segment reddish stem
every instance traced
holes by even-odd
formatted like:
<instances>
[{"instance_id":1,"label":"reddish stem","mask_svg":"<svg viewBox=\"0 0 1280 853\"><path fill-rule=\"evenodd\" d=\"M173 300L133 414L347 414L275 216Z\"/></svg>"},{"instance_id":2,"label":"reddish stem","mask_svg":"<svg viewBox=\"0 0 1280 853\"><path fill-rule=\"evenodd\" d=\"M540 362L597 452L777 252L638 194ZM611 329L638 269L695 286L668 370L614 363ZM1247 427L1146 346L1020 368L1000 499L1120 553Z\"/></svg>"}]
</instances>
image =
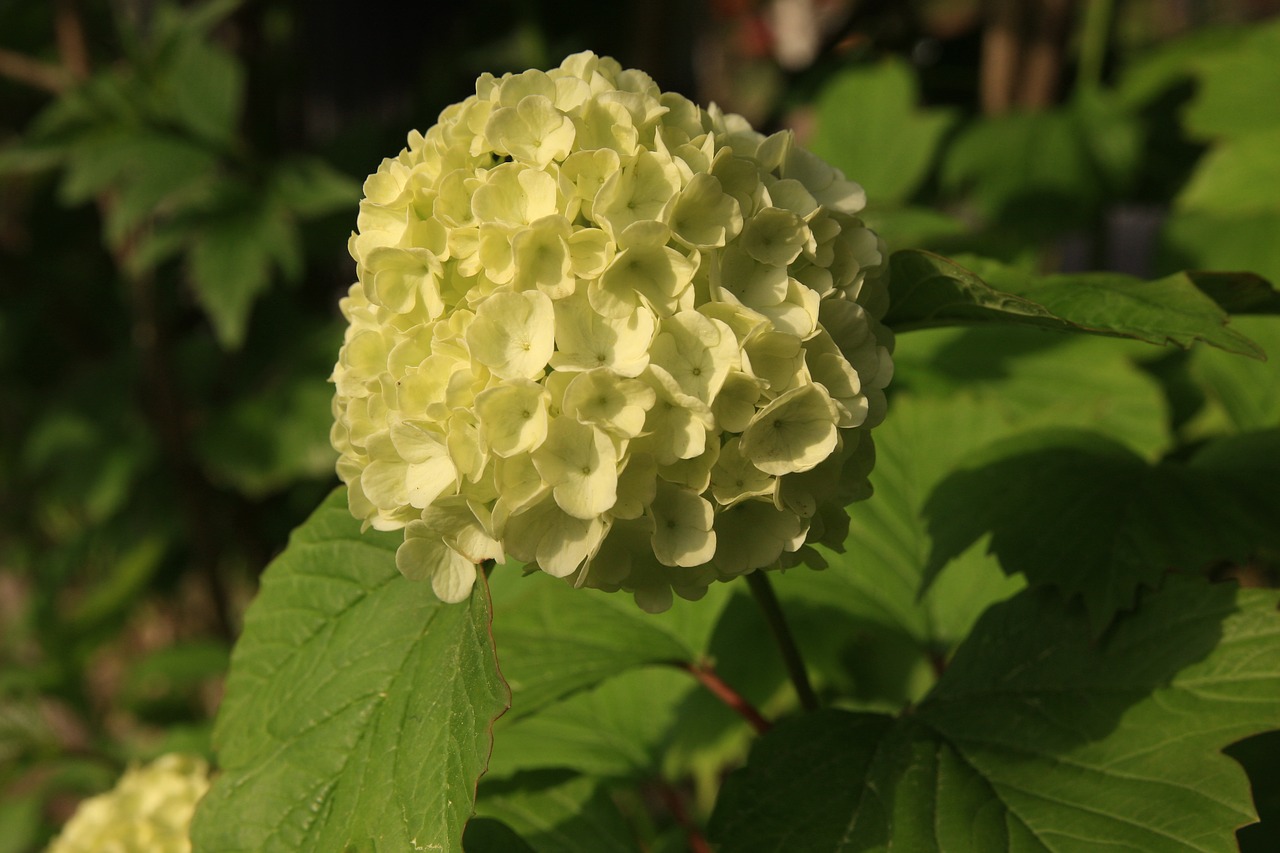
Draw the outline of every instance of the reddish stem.
<instances>
[{"instance_id":1,"label":"reddish stem","mask_svg":"<svg viewBox=\"0 0 1280 853\"><path fill-rule=\"evenodd\" d=\"M693 853L712 853L712 849L703 834L701 829L691 817L686 809L679 793L668 784L659 784L659 790L664 802L676 821L685 831L689 850Z\"/></svg>"},{"instance_id":2,"label":"reddish stem","mask_svg":"<svg viewBox=\"0 0 1280 853\"><path fill-rule=\"evenodd\" d=\"M722 680L711 665L697 663L677 662L675 666L689 673L712 694L745 720L757 734L764 734L771 728L771 724L748 700Z\"/></svg>"}]
</instances>

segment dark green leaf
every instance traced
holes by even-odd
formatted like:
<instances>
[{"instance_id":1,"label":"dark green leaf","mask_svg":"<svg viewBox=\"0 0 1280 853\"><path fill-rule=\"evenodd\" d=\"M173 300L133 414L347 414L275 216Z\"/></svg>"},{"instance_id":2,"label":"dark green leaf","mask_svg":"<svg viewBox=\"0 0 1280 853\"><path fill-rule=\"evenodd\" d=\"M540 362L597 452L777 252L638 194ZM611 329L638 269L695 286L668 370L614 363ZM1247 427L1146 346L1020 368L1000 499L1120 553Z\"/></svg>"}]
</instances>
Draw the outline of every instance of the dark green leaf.
<instances>
[{"instance_id":1,"label":"dark green leaf","mask_svg":"<svg viewBox=\"0 0 1280 853\"><path fill-rule=\"evenodd\" d=\"M211 320L220 343L227 348L237 348L243 342L253 302L268 285L274 268L278 267L287 275L297 274L299 261L298 235L296 226L277 206L264 203L252 203L233 208L205 223L195 236L188 258L190 278L198 301Z\"/></svg>"},{"instance_id":2,"label":"dark green leaf","mask_svg":"<svg viewBox=\"0 0 1280 853\"><path fill-rule=\"evenodd\" d=\"M197 448L203 466L212 480L232 486L245 495L259 497L278 491L301 479L322 479L332 476L336 455L329 441L333 389L320 372L257 388L234 403L213 413L197 437Z\"/></svg>"},{"instance_id":3,"label":"dark green leaf","mask_svg":"<svg viewBox=\"0 0 1280 853\"><path fill-rule=\"evenodd\" d=\"M1007 851L1179 850L1211 852L1235 850L1234 829L1254 818L1246 779L1239 766L1218 751L1241 737L1280 726L1280 629L1276 593L1185 581L1146 596L1141 609L1121 619L1102 640L1095 640L1082 614L1044 591L1027 590L984 615L929 698L913 714L896 718L831 710L786 720L758 741L746 768L727 779L711 822L712 839L735 851L960 851L988 853Z\"/></svg>"},{"instance_id":4,"label":"dark green leaf","mask_svg":"<svg viewBox=\"0 0 1280 853\"><path fill-rule=\"evenodd\" d=\"M1032 113L1012 114L973 123L949 147L941 175L944 186L953 191L966 190L988 219L1031 217L1032 221L1049 217L1045 224L1052 228L1071 221L1098 196L1097 174L1091 156L1074 116L1065 110Z\"/></svg>"},{"instance_id":5,"label":"dark green leaf","mask_svg":"<svg viewBox=\"0 0 1280 853\"><path fill-rule=\"evenodd\" d=\"M1062 322L1043 306L1017 295L996 290L971 271L942 256L918 250L903 250L892 253L890 260L890 283L891 307L883 321L897 331L967 323L992 322L1019 322L1051 328L1061 328Z\"/></svg>"},{"instance_id":6,"label":"dark green leaf","mask_svg":"<svg viewBox=\"0 0 1280 853\"><path fill-rule=\"evenodd\" d=\"M176 120L198 137L226 146L235 135L241 106L244 74L238 60L232 55L204 41L188 39L179 43L162 78L158 82L166 111L172 113Z\"/></svg>"},{"instance_id":7,"label":"dark green leaf","mask_svg":"<svg viewBox=\"0 0 1280 853\"><path fill-rule=\"evenodd\" d=\"M338 171L320 159L299 157L286 160L276 165L271 177L272 191L283 206L301 218L320 216L337 210L348 209L354 211L361 196L360 182Z\"/></svg>"},{"instance_id":8,"label":"dark green leaf","mask_svg":"<svg viewBox=\"0 0 1280 853\"><path fill-rule=\"evenodd\" d=\"M340 489L295 533L286 551L268 568L236 649L214 739L222 772L199 809L193 829L196 848L209 851L274 851L372 849L459 849L463 827L471 812L475 786L488 761L492 722L507 706L507 692L498 672L489 624L488 596L480 585L466 604L442 605L427 586L404 580L394 565L397 534L361 533Z\"/></svg>"},{"instance_id":9,"label":"dark green leaf","mask_svg":"<svg viewBox=\"0 0 1280 853\"><path fill-rule=\"evenodd\" d=\"M527 773L510 780L484 783L478 791L477 816L498 820L519 834L531 849L543 853L625 853L639 849L631 837L631 830L606 790L594 779L557 772ZM471 834L468 830L467 840L470 845Z\"/></svg>"},{"instance_id":10,"label":"dark green leaf","mask_svg":"<svg viewBox=\"0 0 1280 853\"><path fill-rule=\"evenodd\" d=\"M887 60L875 65L852 68L835 77L819 94L817 102L817 130L810 147L817 154L842 170L848 177L862 185L873 204L900 202L910 197L926 177L939 143L954 118L948 111L918 107L918 88L911 66L900 60Z\"/></svg>"},{"instance_id":11,"label":"dark green leaf","mask_svg":"<svg viewBox=\"0 0 1280 853\"><path fill-rule=\"evenodd\" d=\"M1198 340L1232 352L1261 358L1264 354L1252 341L1227 326L1228 316L1183 273L1150 282L1115 273L1088 273L1037 277L977 257L966 261L976 272L940 256L916 250L904 250L891 255L891 307L884 323L897 330L969 323L1007 323L1136 339L1160 345L1175 344L1186 348Z\"/></svg>"},{"instance_id":12,"label":"dark green leaf","mask_svg":"<svg viewBox=\"0 0 1280 853\"><path fill-rule=\"evenodd\" d=\"M494 818L484 817L477 817L468 822L463 839L463 849L468 853L536 853L535 849L526 842L508 825Z\"/></svg>"},{"instance_id":13,"label":"dark green leaf","mask_svg":"<svg viewBox=\"0 0 1280 853\"><path fill-rule=\"evenodd\" d=\"M60 189L62 200L68 204L82 204L106 190L114 190L119 196L112 214L126 219L113 229L118 235L169 199L208 185L216 164L214 156L205 149L181 137L148 131L112 130L88 136L71 149L66 171Z\"/></svg>"},{"instance_id":14,"label":"dark green leaf","mask_svg":"<svg viewBox=\"0 0 1280 853\"><path fill-rule=\"evenodd\" d=\"M1213 299L1224 311L1234 316L1252 314L1280 314L1280 294L1271 283L1261 276L1253 273L1243 272L1234 273L1190 271L1186 273L1198 289ZM1268 350L1280 353L1280 349Z\"/></svg>"},{"instance_id":15,"label":"dark green leaf","mask_svg":"<svg viewBox=\"0 0 1280 853\"><path fill-rule=\"evenodd\" d=\"M1129 609L1140 586L1156 586L1169 570L1199 571L1218 561L1242 561L1261 546L1280 547L1274 519L1280 516L1280 491L1273 487L1280 470L1280 436L1247 444L1251 468L1228 464L1239 457L1240 438L1209 446L1191 466L1170 462L1151 466L1123 446L1094 434L1057 432L1003 441L971 468L949 476L933 492L924 508L934 545L926 569L926 583L949 561L990 532L990 547L1006 572L1020 572L1034 585L1051 585L1067 596L1080 596L1094 628L1100 630L1118 610Z\"/></svg>"}]
</instances>

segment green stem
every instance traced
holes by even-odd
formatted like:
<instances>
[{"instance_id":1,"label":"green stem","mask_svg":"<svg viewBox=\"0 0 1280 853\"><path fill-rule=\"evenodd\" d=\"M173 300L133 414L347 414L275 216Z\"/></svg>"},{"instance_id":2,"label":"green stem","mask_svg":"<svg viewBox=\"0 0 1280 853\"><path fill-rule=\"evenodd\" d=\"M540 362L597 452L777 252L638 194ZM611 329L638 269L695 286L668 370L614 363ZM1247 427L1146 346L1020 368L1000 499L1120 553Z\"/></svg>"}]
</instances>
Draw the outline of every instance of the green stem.
<instances>
[{"instance_id":1,"label":"green stem","mask_svg":"<svg viewBox=\"0 0 1280 853\"><path fill-rule=\"evenodd\" d=\"M1103 68L1110 36L1110 30L1113 13L1113 0L1090 0L1085 9L1081 32L1081 42L1076 84L1077 92L1096 91L1101 87Z\"/></svg>"},{"instance_id":2,"label":"green stem","mask_svg":"<svg viewBox=\"0 0 1280 853\"><path fill-rule=\"evenodd\" d=\"M796 691L801 705L807 711L818 711L819 703L808 677L806 668L772 586L765 571L757 570L745 576L751 591L762 611L771 633L778 645L786 669Z\"/></svg>"}]
</instances>

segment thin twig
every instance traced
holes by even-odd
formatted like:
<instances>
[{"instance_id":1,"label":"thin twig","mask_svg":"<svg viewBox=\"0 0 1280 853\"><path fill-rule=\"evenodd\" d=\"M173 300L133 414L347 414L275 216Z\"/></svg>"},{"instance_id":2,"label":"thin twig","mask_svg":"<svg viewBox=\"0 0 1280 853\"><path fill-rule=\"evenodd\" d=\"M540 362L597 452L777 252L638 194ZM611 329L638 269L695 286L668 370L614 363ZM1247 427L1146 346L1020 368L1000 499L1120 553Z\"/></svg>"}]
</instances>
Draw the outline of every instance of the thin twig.
<instances>
[{"instance_id":1,"label":"thin twig","mask_svg":"<svg viewBox=\"0 0 1280 853\"><path fill-rule=\"evenodd\" d=\"M1008 111L1012 105L1014 90L1021 60L1020 29L1020 5L1018 0L989 0L988 20L983 35L981 62L981 102L984 114L989 116L1000 115Z\"/></svg>"},{"instance_id":2,"label":"thin twig","mask_svg":"<svg viewBox=\"0 0 1280 853\"><path fill-rule=\"evenodd\" d=\"M688 813L680 795L673 787L665 783L660 783L658 788L664 802L676 821L685 831L687 844L691 853L711 853L711 848L701 829Z\"/></svg>"},{"instance_id":3,"label":"thin twig","mask_svg":"<svg viewBox=\"0 0 1280 853\"><path fill-rule=\"evenodd\" d=\"M1017 92L1017 100L1020 107L1026 110L1043 110L1053 104L1062 65L1062 56L1074 4L1073 0L1036 0L1029 11L1032 24L1023 48L1022 65L1019 75L1020 81Z\"/></svg>"},{"instance_id":4,"label":"thin twig","mask_svg":"<svg viewBox=\"0 0 1280 853\"><path fill-rule=\"evenodd\" d=\"M64 69L59 66L41 61L11 50L0 48L0 76L54 94L59 94L68 88L70 80Z\"/></svg>"},{"instance_id":5,"label":"thin twig","mask_svg":"<svg viewBox=\"0 0 1280 853\"><path fill-rule=\"evenodd\" d=\"M816 711L819 707L818 700L810 682L804 663L767 574L762 570L756 570L745 576L748 584L779 647L785 667L797 693L801 706L807 711Z\"/></svg>"},{"instance_id":6,"label":"thin twig","mask_svg":"<svg viewBox=\"0 0 1280 853\"><path fill-rule=\"evenodd\" d=\"M720 678L711 665L690 663L681 661L672 665L689 673L713 695L745 720L757 734L765 734L771 727L771 723L744 697Z\"/></svg>"},{"instance_id":7,"label":"thin twig","mask_svg":"<svg viewBox=\"0 0 1280 853\"><path fill-rule=\"evenodd\" d=\"M70 73L75 80L80 81L87 79L90 73L90 60L84 30L75 0L58 0L56 7L54 26L59 55L66 71Z\"/></svg>"}]
</instances>

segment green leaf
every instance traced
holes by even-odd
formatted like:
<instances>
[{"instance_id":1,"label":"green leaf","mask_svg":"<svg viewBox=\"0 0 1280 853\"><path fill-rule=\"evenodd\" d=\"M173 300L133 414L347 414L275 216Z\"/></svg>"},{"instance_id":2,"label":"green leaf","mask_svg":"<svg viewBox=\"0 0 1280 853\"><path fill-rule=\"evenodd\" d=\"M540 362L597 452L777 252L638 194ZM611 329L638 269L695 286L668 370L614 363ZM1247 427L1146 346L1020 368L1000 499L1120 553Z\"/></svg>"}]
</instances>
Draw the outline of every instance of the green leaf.
<instances>
[{"instance_id":1,"label":"green leaf","mask_svg":"<svg viewBox=\"0 0 1280 853\"><path fill-rule=\"evenodd\" d=\"M1179 209L1231 216L1280 211L1280 159L1275 156L1280 147L1280 125L1274 128L1233 138L1213 147L1199 162L1194 173L1176 201Z\"/></svg>"},{"instance_id":2,"label":"green leaf","mask_svg":"<svg viewBox=\"0 0 1280 853\"><path fill-rule=\"evenodd\" d=\"M478 816L498 820L516 832L531 849L543 853L628 853L639 849L631 837L631 830L606 789L595 779L552 771L524 774L511 780L486 782L480 787L476 811ZM468 851L472 851L470 830L467 832ZM503 848L492 848L497 853L506 853Z\"/></svg>"},{"instance_id":3,"label":"green leaf","mask_svg":"<svg viewBox=\"0 0 1280 853\"><path fill-rule=\"evenodd\" d=\"M285 208L301 218L309 218L348 208L354 211L361 197L361 186L358 181L338 171L321 159L309 157L293 157L276 164L270 177L271 191Z\"/></svg>"},{"instance_id":4,"label":"green leaf","mask_svg":"<svg viewBox=\"0 0 1280 853\"><path fill-rule=\"evenodd\" d=\"M909 206L899 207L885 207L874 204L860 215L866 225L882 237L896 250L907 248L927 247L934 241L963 234L965 229L963 221L946 213L926 207Z\"/></svg>"},{"instance_id":5,"label":"green leaf","mask_svg":"<svg viewBox=\"0 0 1280 853\"><path fill-rule=\"evenodd\" d=\"M916 404L916 399L904 400L902 392L940 409L917 417L920 421L906 440L910 446L944 444L950 460L959 461L986 444L1017 432L1048 428L1077 427L1095 430L1120 441L1149 459L1167 451L1172 440L1166 424L1162 391L1141 363L1151 359L1152 349L1142 342L1087 335L1049 335L1034 327L989 325L920 330L898 338L894 354L895 378L891 390L894 416L883 427L891 429L899 408ZM929 433L928 417L960 421L939 435ZM894 451L883 442L876 442L881 454ZM1253 364L1224 353L1222 357Z\"/></svg>"},{"instance_id":6,"label":"green leaf","mask_svg":"<svg viewBox=\"0 0 1280 853\"><path fill-rule=\"evenodd\" d=\"M641 611L628 596L575 588L539 572L520 578L517 565L499 566L492 574L495 636L502 653L502 671L513 693L512 719L532 713L557 700L636 667L673 662L697 662L728 594L727 586L716 583L701 601L691 602L677 599L669 611L655 615Z\"/></svg>"},{"instance_id":7,"label":"green leaf","mask_svg":"<svg viewBox=\"0 0 1280 853\"><path fill-rule=\"evenodd\" d=\"M911 715L896 718L831 710L785 720L757 742L746 768L727 779L710 826L712 839L735 851L1004 851L1183 850L1209 853L1235 850L1234 829L1255 819L1246 778L1240 767L1218 751L1241 737L1280 726L1280 629L1276 592L1182 580L1146 596L1140 610L1124 617L1100 640L1095 640L1083 615L1046 591L1029 590L987 611L933 692Z\"/></svg>"},{"instance_id":8,"label":"green leaf","mask_svg":"<svg viewBox=\"0 0 1280 853\"><path fill-rule=\"evenodd\" d=\"M1280 314L1280 292L1266 279L1254 273L1244 272L1229 273L1221 272L1188 271L1187 275L1199 289L1215 301L1223 310L1236 317L1249 314ZM1266 351L1280 351L1274 347Z\"/></svg>"},{"instance_id":9,"label":"green leaf","mask_svg":"<svg viewBox=\"0 0 1280 853\"><path fill-rule=\"evenodd\" d=\"M1240 359L1217 350L1200 347L1191 354L1190 371L1215 407L1220 409L1231 426L1240 431L1264 429L1280 425L1280 317L1240 317L1232 322L1274 356L1266 362Z\"/></svg>"},{"instance_id":10,"label":"green leaf","mask_svg":"<svg viewBox=\"0 0 1280 853\"><path fill-rule=\"evenodd\" d=\"M1053 229L1079 216L1098 194L1096 169L1075 117L1065 110L1011 114L971 123L949 147L940 176L944 187L952 191L966 191L986 217L992 219L1032 217L1031 223L1049 217L1045 224Z\"/></svg>"},{"instance_id":11,"label":"green leaf","mask_svg":"<svg viewBox=\"0 0 1280 853\"><path fill-rule=\"evenodd\" d=\"M476 817L467 823L463 844L466 853L537 853L534 849L517 834L511 827L499 820L487 817Z\"/></svg>"},{"instance_id":12,"label":"green leaf","mask_svg":"<svg viewBox=\"0 0 1280 853\"><path fill-rule=\"evenodd\" d=\"M1231 27L1198 27L1175 39L1160 42L1132 57L1121 57L1128 62L1121 71L1116 89L1117 98L1128 110L1137 111L1149 104L1178 83L1189 80L1195 74L1196 66L1210 58L1235 50L1252 30L1247 26Z\"/></svg>"},{"instance_id":13,"label":"green leaf","mask_svg":"<svg viewBox=\"0 0 1280 853\"><path fill-rule=\"evenodd\" d=\"M217 159L204 148L182 137L153 131L111 130L86 136L70 150L67 168L60 189L61 201L70 205L83 203L110 189L118 194L109 215L121 221L109 222L109 231L118 238L145 217L157 212L156 208L172 204L174 199L188 198L209 186Z\"/></svg>"},{"instance_id":14,"label":"green leaf","mask_svg":"<svg viewBox=\"0 0 1280 853\"><path fill-rule=\"evenodd\" d=\"M868 708L889 709L920 697L933 681L930 660L946 656L988 605L1017 591L1022 578L1006 576L978 542L948 567L922 596L920 590L933 539L921 512L934 487L956 469L968 466L986 444L1010 440L1030 430L1068 426L1097 429L1151 456L1166 448L1169 438L1161 413L1163 404L1159 386L1133 362L1133 354L1146 349L1142 344L1106 338L1049 336L1031 328L992 327L928 330L900 337L894 358L898 369L888 418L876 431L877 465L870 475L875 497L849 508L851 519L843 553L822 552L829 567L821 572L797 570L778 578L775 584L789 614L803 604L796 627L806 659L820 668L818 678ZM902 658L904 640L917 650L914 662ZM894 671L867 662L895 658Z\"/></svg>"},{"instance_id":15,"label":"green leaf","mask_svg":"<svg viewBox=\"0 0 1280 853\"><path fill-rule=\"evenodd\" d=\"M7 795L0 803L0 853L21 853L39 848L37 842L40 836L43 799L38 794L30 793L13 793Z\"/></svg>"},{"instance_id":16,"label":"green leaf","mask_svg":"<svg viewBox=\"0 0 1280 853\"><path fill-rule=\"evenodd\" d=\"M1174 212L1166 222L1161 235L1162 252L1166 266L1229 270L1248 270L1272 281L1280 281L1280 241L1274 237L1280 232L1280 209L1271 212L1246 215L1224 214L1209 214L1201 212Z\"/></svg>"},{"instance_id":17,"label":"green leaf","mask_svg":"<svg viewBox=\"0 0 1280 853\"><path fill-rule=\"evenodd\" d=\"M673 667L649 667L624 671L592 689L579 692L538 712L513 719L505 717L495 729L495 752L489 768L489 776L500 779L524 771L545 768L565 768L599 777L656 776L662 762L662 747L667 736L677 726L677 707L682 699L699 687L692 676ZM502 647L504 674L506 670L506 646Z\"/></svg>"},{"instance_id":18,"label":"green leaf","mask_svg":"<svg viewBox=\"0 0 1280 853\"><path fill-rule=\"evenodd\" d=\"M116 702L136 713L146 713L153 708L161 710L172 707L189 707L196 692L201 686L226 673L228 662L228 648L224 642L208 640L194 641L181 641L149 653L129 667Z\"/></svg>"},{"instance_id":19,"label":"green leaf","mask_svg":"<svg viewBox=\"0 0 1280 853\"><path fill-rule=\"evenodd\" d=\"M383 850L426 849L459 850L465 821L471 813L476 782L488 762L492 722L507 707L507 691L497 670L487 594L481 584L466 604L440 604L427 585L404 580L394 565L398 534L361 533L339 489L294 534L286 551L268 568L236 649L214 737L221 773L200 806L192 832L197 849L209 851Z\"/></svg>"},{"instance_id":20,"label":"green leaf","mask_svg":"<svg viewBox=\"0 0 1280 853\"><path fill-rule=\"evenodd\" d=\"M1212 299L1201 292L1184 272L1151 282L1116 273L1087 273L1036 277L978 257L966 261L976 272L940 256L917 250L904 250L891 255L891 307L884 323L897 330L968 323L1007 323L1136 339L1160 345L1175 344L1184 348L1199 340L1222 349L1259 358L1264 356L1259 346L1227 326L1228 316Z\"/></svg>"},{"instance_id":21,"label":"green leaf","mask_svg":"<svg viewBox=\"0 0 1280 853\"><path fill-rule=\"evenodd\" d=\"M286 276L297 275L300 262L299 237L295 223L277 206L260 200L232 207L208 220L197 232L188 255L188 269L197 300L211 321L220 343L224 348L235 349L243 343L253 302L269 285L273 269L278 267Z\"/></svg>"},{"instance_id":22,"label":"green leaf","mask_svg":"<svg viewBox=\"0 0 1280 853\"><path fill-rule=\"evenodd\" d=\"M241 106L244 84L244 72L236 57L207 42L190 38L180 40L156 83L163 110L198 137L227 146L235 136Z\"/></svg>"},{"instance_id":23,"label":"green leaf","mask_svg":"<svg viewBox=\"0 0 1280 853\"><path fill-rule=\"evenodd\" d=\"M1280 88L1280 23L1273 21L1264 26L1256 27L1236 49L1211 53L1196 63L1200 85L1195 98L1186 111L1184 118L1187 129L1204 137L1232 137L1257 131L1280 128L1280 99L1273 96Z\"/></svg>"},{"instance_id":24,"label":"green leaf","mask_svg":"<svg viewBox=\"0 0 1280 853\"><path fill-rule=\"evenodd\" d=\"M817 129L810 146L814 152L842 170L850 178L863 186L872 204L900 202L910 197L925 179L942 138L954 119L950 111L918 108L918 85L910 65L896 58L870 66L851 68L837 75L817 96Z\"/></svg>"},{"instance_id":25,"label":"green leaf","mask_svg":"<svg viewBox=\"0 0 1280 853\"><path fill-rule=\"evenodd\" d=\"M264 387L252 389L238 400L213 412L195 438L202 466L212 481L232 486L249 497L263 497L304 479L321 480L332 476L337 456L328 438L333 419L331 408L333 389L320 372L267 383ZM337 352L336 344L328 351Z\"/></svg>"},{"instance_id":26,"label":"green leaf","mask_svg":"<svg viewBox=\"0 0 1280 853\"><path fill-rule=\"evenodd\" d=\"M1280 430L1265 440L1247 439L1249 466L1238 466L1240 438L1210 444L1188 465L1169 461L1151 467L1125 447L1093 433L1049 432L1002 441L967 468L952 474L934 490L924 508L934 545L924 572L927 584L947 563L990 532L990 547L1007 573L1021 572L1032 585L1050 585L1066 596L1080 596L1095 630L1101 630L1117 611L1130 608L1140 586L1156 587L1169 570L1199 571L1218 561L1243 562L1261 546L1280 547L1274 520L1280 513L1280 497L1266 492L1280 474Z\"/></svg>"}]
</instances>

